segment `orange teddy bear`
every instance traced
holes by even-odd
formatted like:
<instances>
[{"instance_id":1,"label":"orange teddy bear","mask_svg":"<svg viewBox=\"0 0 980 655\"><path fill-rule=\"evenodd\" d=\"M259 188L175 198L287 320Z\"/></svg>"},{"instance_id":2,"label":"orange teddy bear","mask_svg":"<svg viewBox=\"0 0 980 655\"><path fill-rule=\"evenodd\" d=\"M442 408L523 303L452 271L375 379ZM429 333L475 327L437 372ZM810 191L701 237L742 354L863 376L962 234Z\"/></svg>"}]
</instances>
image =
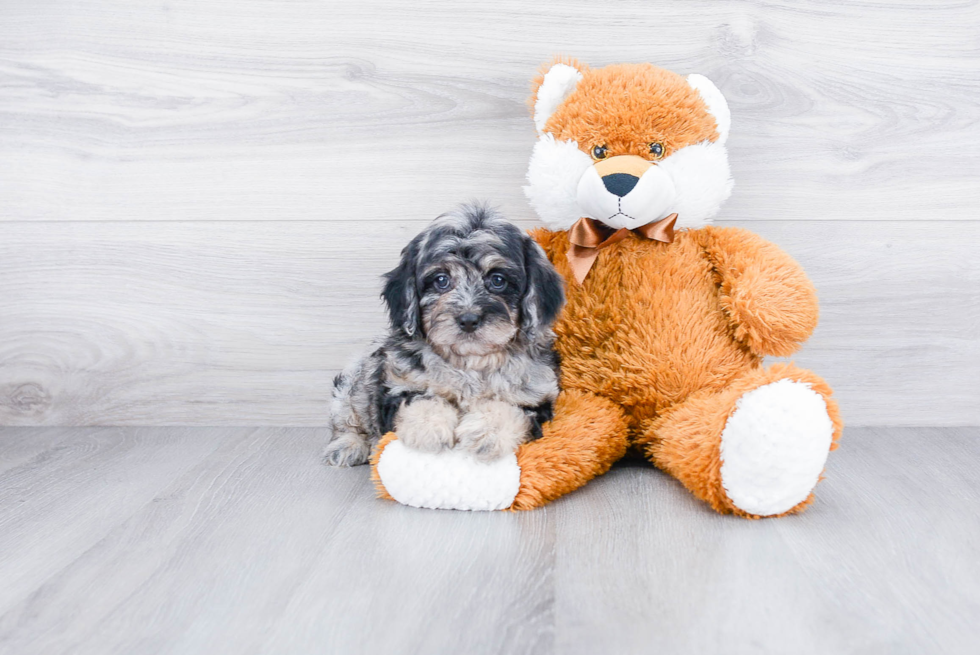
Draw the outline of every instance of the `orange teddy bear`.
<instances>
[{"instance_id":1,"label":"orange teddy bear","mask_svg":"<svg viewBox=\"0 0 980 655\"><path fill-rule=\"evenodd\" d=\"M512 475L514 493L490 508L535 508L585 484L632 450L673 476L717 511L751 518L798 513L811 502L829 451L835 448L843 426L830 388L819 376L786 363L762 368L764 355L789 356L809 337L818 320L816 292L800 266L779 248L748 231L707 224L732 191L725 144L731 122L726 100L708 79L695 74L684 77L648 64L621 64L594 70L570 60L560 60L535 80L531 105L539 136L530 161L525 190L533 208L550 229L532 233L566 281L567 303L555 326L561 362L561 392L543 438L520 447ZM377 467L394 435L387 436L374 455L375 475L385 496L389 493L384 467ZM455 506L446 500L425 506Z\"/></svg>"}]
</instances>

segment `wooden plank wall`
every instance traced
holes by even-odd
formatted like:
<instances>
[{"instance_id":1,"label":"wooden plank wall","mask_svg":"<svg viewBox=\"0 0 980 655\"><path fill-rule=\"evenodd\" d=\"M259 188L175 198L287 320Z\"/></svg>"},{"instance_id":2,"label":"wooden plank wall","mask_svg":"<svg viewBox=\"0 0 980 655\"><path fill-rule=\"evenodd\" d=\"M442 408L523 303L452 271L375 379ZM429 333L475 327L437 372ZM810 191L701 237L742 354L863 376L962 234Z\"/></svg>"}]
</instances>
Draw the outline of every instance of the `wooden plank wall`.
<instances>
[{"instance_id":1,"label":"wooden plank wall","mask_svg":"<svg viewBox=\"0 0 980 655\"><path fill-rule=\"evenodd\" d=\"M558 52L595 64L649 60L682 73L701 72L714 80L727 96L735 118L729 146L737 188L718 221L748 227L779 243L806 266L822 295L822 323L796 361L823 374L836 388L851 425L980 425L980 46L980 8L977 3L751 2L447 2L105 1L97 3L6 1L0 5L0 425L323 425L329 380L346 359L383 327L377 275L391 267L401 246L432 217L461 200L489 197L525 227L535 223L520 188L535 134L524 103L535 68Z\"/></svg>"}]
</instances>

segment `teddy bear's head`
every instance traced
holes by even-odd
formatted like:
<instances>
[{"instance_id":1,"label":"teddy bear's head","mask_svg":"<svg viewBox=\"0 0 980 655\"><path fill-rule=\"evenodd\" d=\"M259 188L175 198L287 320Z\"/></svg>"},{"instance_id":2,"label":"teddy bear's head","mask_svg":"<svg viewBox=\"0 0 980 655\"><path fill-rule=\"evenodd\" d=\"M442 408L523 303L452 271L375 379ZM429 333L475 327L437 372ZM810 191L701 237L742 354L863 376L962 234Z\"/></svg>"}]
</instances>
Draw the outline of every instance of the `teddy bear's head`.
<instances>
[{"instance_id":1,"label":"teddy bear's head","mask_svg":"<svg viewBox=\"0 0 980 655\"><path fill-rule=\"evenodd\" d=\"M633 229L677 213L677 228L697 228L713 217L730 194L732 186L725 145L730 125L730 113L723 95L709 79L695 74L684 77L649 64L619 64L593 70L570 59L551 64L535 81L531 104L539 137L530 159L525 193L540 218L553 230L566 230L581 217L593 218L613 228Z\"/></svg>"}]
</instances>

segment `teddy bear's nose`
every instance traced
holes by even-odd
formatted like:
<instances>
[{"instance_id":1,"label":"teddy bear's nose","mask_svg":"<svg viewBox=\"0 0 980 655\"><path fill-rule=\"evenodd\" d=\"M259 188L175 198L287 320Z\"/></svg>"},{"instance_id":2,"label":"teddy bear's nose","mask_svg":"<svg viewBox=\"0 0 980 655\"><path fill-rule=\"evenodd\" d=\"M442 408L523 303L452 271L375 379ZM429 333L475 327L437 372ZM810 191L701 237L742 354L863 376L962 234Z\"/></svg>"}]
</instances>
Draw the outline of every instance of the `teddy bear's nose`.
<instances>
[{"instance_id":1,"label":"teddy bear's nose","mask_svg":"<svg viewBox=\"0 0 980 655\"><path fill-rule=\"evenodd\" d=\"M627 195L636 185L640 178L633 175L624 173L614 173L604 176L602 179L605 188L611 193L621 197Z\"/></svg>"}]
</instances>

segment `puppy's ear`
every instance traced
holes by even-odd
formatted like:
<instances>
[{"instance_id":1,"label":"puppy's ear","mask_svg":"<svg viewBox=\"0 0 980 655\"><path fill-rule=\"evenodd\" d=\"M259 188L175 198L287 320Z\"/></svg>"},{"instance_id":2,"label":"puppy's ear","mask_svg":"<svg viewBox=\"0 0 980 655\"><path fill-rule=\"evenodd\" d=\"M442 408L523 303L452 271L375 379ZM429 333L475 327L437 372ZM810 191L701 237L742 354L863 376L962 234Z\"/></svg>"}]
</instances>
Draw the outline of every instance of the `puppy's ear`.
<instances>
[{"instance_id":1,"label":"puppy's ear","mask_svg":"<svg viewBox=\"0 0 980 655\"><path fill-rule=\"evenodd\" d=\"M389 318L392 329L402 330L410 337L414 336L422 330L419 306L419 298L416 286L416 262L420 246L420 238L416 237L401 251L401 259L397 267L383 276L385 284L381 295L388 308Z\"/></svg>"},{"instance_id":2,"label":"puppy's ear","mask_svg":"<svg viewBox=\"0 0 980 655\"><path fill-rule=\"evenodd\" d=\"M523 243L526 285L521 307L521 328L526 336L532 337L544 326L549 326L556 318L564 302L564 293L562 279L547 258L540 246L527 235L523 235Z\"/></svg>"}]
</instances>

